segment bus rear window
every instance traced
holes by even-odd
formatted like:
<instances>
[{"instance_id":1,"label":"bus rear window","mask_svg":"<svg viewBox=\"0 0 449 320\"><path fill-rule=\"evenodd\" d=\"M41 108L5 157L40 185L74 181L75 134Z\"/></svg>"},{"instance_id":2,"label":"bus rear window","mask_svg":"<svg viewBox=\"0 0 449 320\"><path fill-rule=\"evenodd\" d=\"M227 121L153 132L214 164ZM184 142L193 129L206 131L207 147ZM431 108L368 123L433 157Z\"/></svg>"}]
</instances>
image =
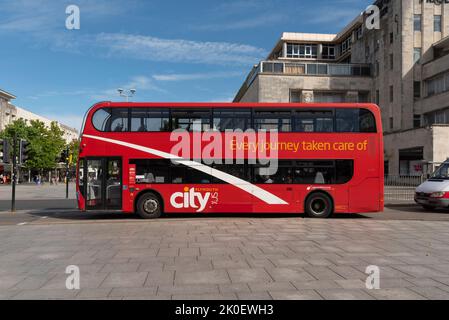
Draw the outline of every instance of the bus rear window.
<instances>
[{"instance_id":1,"label":"bus rear window","mask_svg":"<svg viewBox=\"0 0 449 320\"><path fill-rule=\"evenodd\" d=\"M372 133L376 132L376 124L374 116L369 110L363 109L336 109L336 132L355 132Z\"/></svg>"}]
</instances>

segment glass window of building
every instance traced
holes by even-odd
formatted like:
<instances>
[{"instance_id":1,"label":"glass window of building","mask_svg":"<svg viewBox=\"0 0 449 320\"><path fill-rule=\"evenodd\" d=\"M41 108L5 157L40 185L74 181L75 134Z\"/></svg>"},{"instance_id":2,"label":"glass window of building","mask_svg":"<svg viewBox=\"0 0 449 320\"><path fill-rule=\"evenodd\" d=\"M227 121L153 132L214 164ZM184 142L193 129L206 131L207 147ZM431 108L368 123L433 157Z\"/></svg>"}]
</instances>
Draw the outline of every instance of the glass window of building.
<instances>
[{"instance_id":1,"label":"glass window of building","mask_svg":"<svg viewBox=\"0 0 449 320\"><path fill-rule=\"evenodd\" d=\"M414 17L414 31L421 31L422 29L422 15L418 14L415 14Z\"/></svg>"},{"instance_id":2,"label":"glass window of building","mask_svg":"<svg viewBox=\"0 0 449 320\"><path fill-rule=\"evenodd\" d=\"M414 48L414 63L418 63L421 58L422 50L421 48Z\"/></svg>"},{"instance_id":3,"label":"glass window of building","mask_svg":"<svg viewBox=\"0 0 449 320\"><path fill-rule=\"evenodd\" d=\"M414 81L414 97L416 98L420 98L421 96L421 82L419 81Z\"/></svg>"},{"instance_id":4,"label":"glass window of building","mask_svg":"<svg viewBox=\"0 0 449 320\"><path fill-rule=\"evenodd\" d=\"M435 15L434 18L434 31L437 32L441 32L442 30L442 16L440 15Z\"/></svg>"},{"instance_id":5,"label":"glass window of building","mask_svg":"<svg viewBox=\"0 0 449 320\"><path fill-rule=\"evenodd\" d=\"M333 45L323 45L322 48L322 58L325 59L335 59L335 46Z\"/></svg>"},{"instance_id":6,"label":"glass window of building","mask_svg":"<svg viewBox=\"0 0 449 320\"><path fill-rule=\"evenodd\" d=\"M318 53L317 45L313 44L287 44L287 57L290 58L317 58L317 51Z\"/></svg>"}]
</instances>

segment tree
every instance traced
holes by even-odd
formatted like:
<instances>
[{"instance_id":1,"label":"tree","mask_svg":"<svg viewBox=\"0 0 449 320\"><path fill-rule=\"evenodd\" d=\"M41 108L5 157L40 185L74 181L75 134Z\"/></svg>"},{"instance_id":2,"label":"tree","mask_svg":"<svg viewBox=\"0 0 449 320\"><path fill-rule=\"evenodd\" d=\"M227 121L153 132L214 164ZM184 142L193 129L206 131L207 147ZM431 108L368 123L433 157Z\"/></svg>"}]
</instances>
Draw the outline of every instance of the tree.
<instances>
[{"instance_id":1,"label":"tree","mask_svg":"<svg viewBox=\"0 0 449 320\"><path fill-rule=\"evenodd\" d=\"M0 139L4 139L8 140L10 146L14 146L13 145L13 141L15 133L17 134L17 139L27 139L28 135L28 126L26 121L21 118L6 126L4 130L0 133ZM13 153L12 147L10 149L10 158L12 157L12 153ZM17 149L16 152L18 151Z\"/></svg>"},{"instance_id":2,"label":"tree","mask_svg":"<svg viewBox=\"0 0 449 320\"><path fill-rule=\"evenodd\" d=\"M30 143L29 148L28 159L24 165L28 169L46 170L56 168L57 163L60 155L65 146L65 141L63 138L63 132L56 122L52 122L49 128L46 127L44 123L38 120L32 120L29 124L22 119L18 119L6 127L2 134L2 136L12 142L15 133L17 133L17 138L26 140Z\"/></svg>"},{"instance_id":3,"label":"tree","mask_svg":"<svg viewBox=\"0 0 449 320\"><path fill-rule=\"evenodd\" d=\"M73 140L69 145L70 156L71 154L72 156L71 166L77 163L79 154L79 149L80 143L79 139L75 139L77 140Z\"/></svg>"}]
</instances>

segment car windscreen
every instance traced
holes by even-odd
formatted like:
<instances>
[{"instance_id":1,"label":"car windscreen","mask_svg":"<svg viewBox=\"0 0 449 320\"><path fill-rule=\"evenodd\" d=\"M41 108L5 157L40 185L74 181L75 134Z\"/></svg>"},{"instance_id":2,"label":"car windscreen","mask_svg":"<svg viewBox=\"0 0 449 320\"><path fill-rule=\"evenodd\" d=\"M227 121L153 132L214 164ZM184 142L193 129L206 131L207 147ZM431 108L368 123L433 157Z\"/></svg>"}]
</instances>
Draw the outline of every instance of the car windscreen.
<instances>
[{"instance_id":1,"label":"car windscreen","mask_svg":"<svg viewBox=\"0 0 449 320\"><path fill-rule=\"evenodd\" d=\"M431 179L442 179L449 180L449 163L444 163L432 174Z\"/></svg>"}]
</instances>

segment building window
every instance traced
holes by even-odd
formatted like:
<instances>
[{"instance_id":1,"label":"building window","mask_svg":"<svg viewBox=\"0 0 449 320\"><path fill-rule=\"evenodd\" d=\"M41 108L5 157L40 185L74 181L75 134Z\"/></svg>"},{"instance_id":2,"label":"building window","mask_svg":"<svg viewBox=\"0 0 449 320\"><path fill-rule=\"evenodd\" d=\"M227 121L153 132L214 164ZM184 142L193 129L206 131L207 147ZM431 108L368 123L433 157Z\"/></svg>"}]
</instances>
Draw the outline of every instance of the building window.
<instances>
[{"instance_id":1,"label":"building window","mask_svg":"<svg viewBox=\"0 0 449 320\"><path fill-rule=\"evenodd\" d=\"M394 68L394 58L393 54L390 54L389 56L390 66L390 70L393 70Z\"/></svg>"},{"instance_id":2,"label":"building window","mask_svg":"<svg viewBox=\"0 0 449 320\"><path fill-rule=\"evenodd\" d=\"M435 15L434 18L434 31L437 32L441 32L442 30L442 18L441 20L442 16L440 15Z\"/></svg>"},{"instance_id":3,"label":"building window","mask_svg":"<svg viewBox=\"0 0 449 320\"><path fill-rule=\"evenodd\" d=\"M317 45L311 44L293 44L289 43L288 45L287 43L287 58L317 58Z\"/></svg>"},{"instance_id":4,"label":"building window","mask_svg":"<svg viewBox=\"0 0 449 320\"><path fill-rule=\"evenodd\" d=\"M290 90L290 102L293 103L300 103L301 101L301 91L299 90Z\"/></svg>"},{"instance_id":5,"label":"building window","mask_svg":"<svg viewBox=\"0 0 449 320\"><path fill-rule=\"evenodd\" d=\"M360 27L356 29L355 34L356 32L356 39L361 39L363 35L363 30L361 25Z\"/></svg>"},{"instance_id":6,"label":"building window","mask_svg":"<svg viewBox=\"0 0 449 320\"><path fill-rule=\"evenodd\" d=\"M431 96L449 91L449 72L445 73L447 74L442 74L425 81L426 87L426 96Z\"/></svg>"},{"instance_id":7,"label":"building window","mask_svg":"<svg viewBox=\"0 0 449 320\"><path fill-rule=\"evenodd\" d=\"M420 48L414 48L414 63L419 63L420 58L421 60L422 49Z\"/></svg>"},{"instance_id":8,"label":"building window","mask_svg":"<svg viewBox=\"0 0 449 320\"><path fill-rule=\"evenodd\" d=\"M351 37L347 37L349 38L345 39L340 46L340 54L342 55L347 52L350 51L351 47Z\"/></svg>"},{"instance_id":9,"label":"building window","mask_svg":"<svg viewBox=\"0 0 449 320\"><path fill-rule=\"evenodd\" d=\"M421 126L421 115L415 114L413 119L414 127L415 128L420 128Z\"/></svg>"},{"instance_id":10,"label":"building window","mask_svg":"<svg viewBox=\"0 0 449 320\"><path fill-rule=\"evenodd\" d=\"M323 45L322 48L322 58L325 59L335 59L335 46L333 45Z\"/></svg>"},{"instance_id":11,"label":"building window","mask_svg":"<svg viewBox=\"0 0 449 320\"><path fill-rule=\"evenodd\" d=\"M390 130L393 130L394 126L394 121L393 117L390 117L389 120L389 124Z\"/></svg>"},{"instance_id":12,"label":"building window","mask_svg":"<svg viewBox=\"0 0 449 320\"><path fill-rule=\"evenodd\" d=\"M394 87L392 86L390 86L389 90L390 102L393 102L394 100Z\"/></svg>"},{"instance_id":13,"label":"building window","mask_svg":"<svg viewBox=\"0 0 449 320\"><path fill-rule=\"evenodd\" d=\"M434 124L449 124L449 108L445 108L447 109L443 109L431 112L424 114L424 123L426 126L430 126Z\"/></svg>"},{"instance_id":14,"label":"building window","mask_svg":"<svg viewBox=\"0 0 449 320\"><path fill-rule=\"evenodd\" d=\"M414 17L414 31L421 31L422 29L422 16L419 14L415 14Z\"/></svg>"},{"instance_id":15,"label":"building window","mask_svg":"<svg viewBox=\"0 0 449 320\"><path fill-rule=\"evenodd\" d=\"M379 62L377 59L375 62L375 75L376 77L379 76L380 71L380 67Z\"/></svg>"},{"instance_id":16,"label":"building window","mask_svg":"<svg viewBox=\"0 0 449 320\"><path fill-rule=\"evenodd\" d=\"M358 102L361 103L366 103L370 102L370 96L369 92L359 92L358 97Z\"/></svg>"},{"instance_id":17,"label":"building window","mask_svg":"<svg viewBox=\"0 0 449 320\"><path fill-rule=\"evenodd\" d=\"M381 91L377 90L376 91L375 103L378 105L380 104L380 92Z\"/></svg>"},{"instance_id":18,"label":"building window","mask_svg":"<svg viewBox=\"0 0 449 320\"><path fill-rule=\"evenodd\" d=\"M414 97L416 98L420 98L421 96L421 82L419 81L414 81Z\"/></svg>"},{"instance_id":19,"label":"building window","mask_svg":"<svg viewBox=\"0 0 449 320\"><path fill-rule=\"evenodd\" d=\"M394 35L392 31L390 34L390 44L392 44L394 40Z\"/></svg>"}]
</instances>

